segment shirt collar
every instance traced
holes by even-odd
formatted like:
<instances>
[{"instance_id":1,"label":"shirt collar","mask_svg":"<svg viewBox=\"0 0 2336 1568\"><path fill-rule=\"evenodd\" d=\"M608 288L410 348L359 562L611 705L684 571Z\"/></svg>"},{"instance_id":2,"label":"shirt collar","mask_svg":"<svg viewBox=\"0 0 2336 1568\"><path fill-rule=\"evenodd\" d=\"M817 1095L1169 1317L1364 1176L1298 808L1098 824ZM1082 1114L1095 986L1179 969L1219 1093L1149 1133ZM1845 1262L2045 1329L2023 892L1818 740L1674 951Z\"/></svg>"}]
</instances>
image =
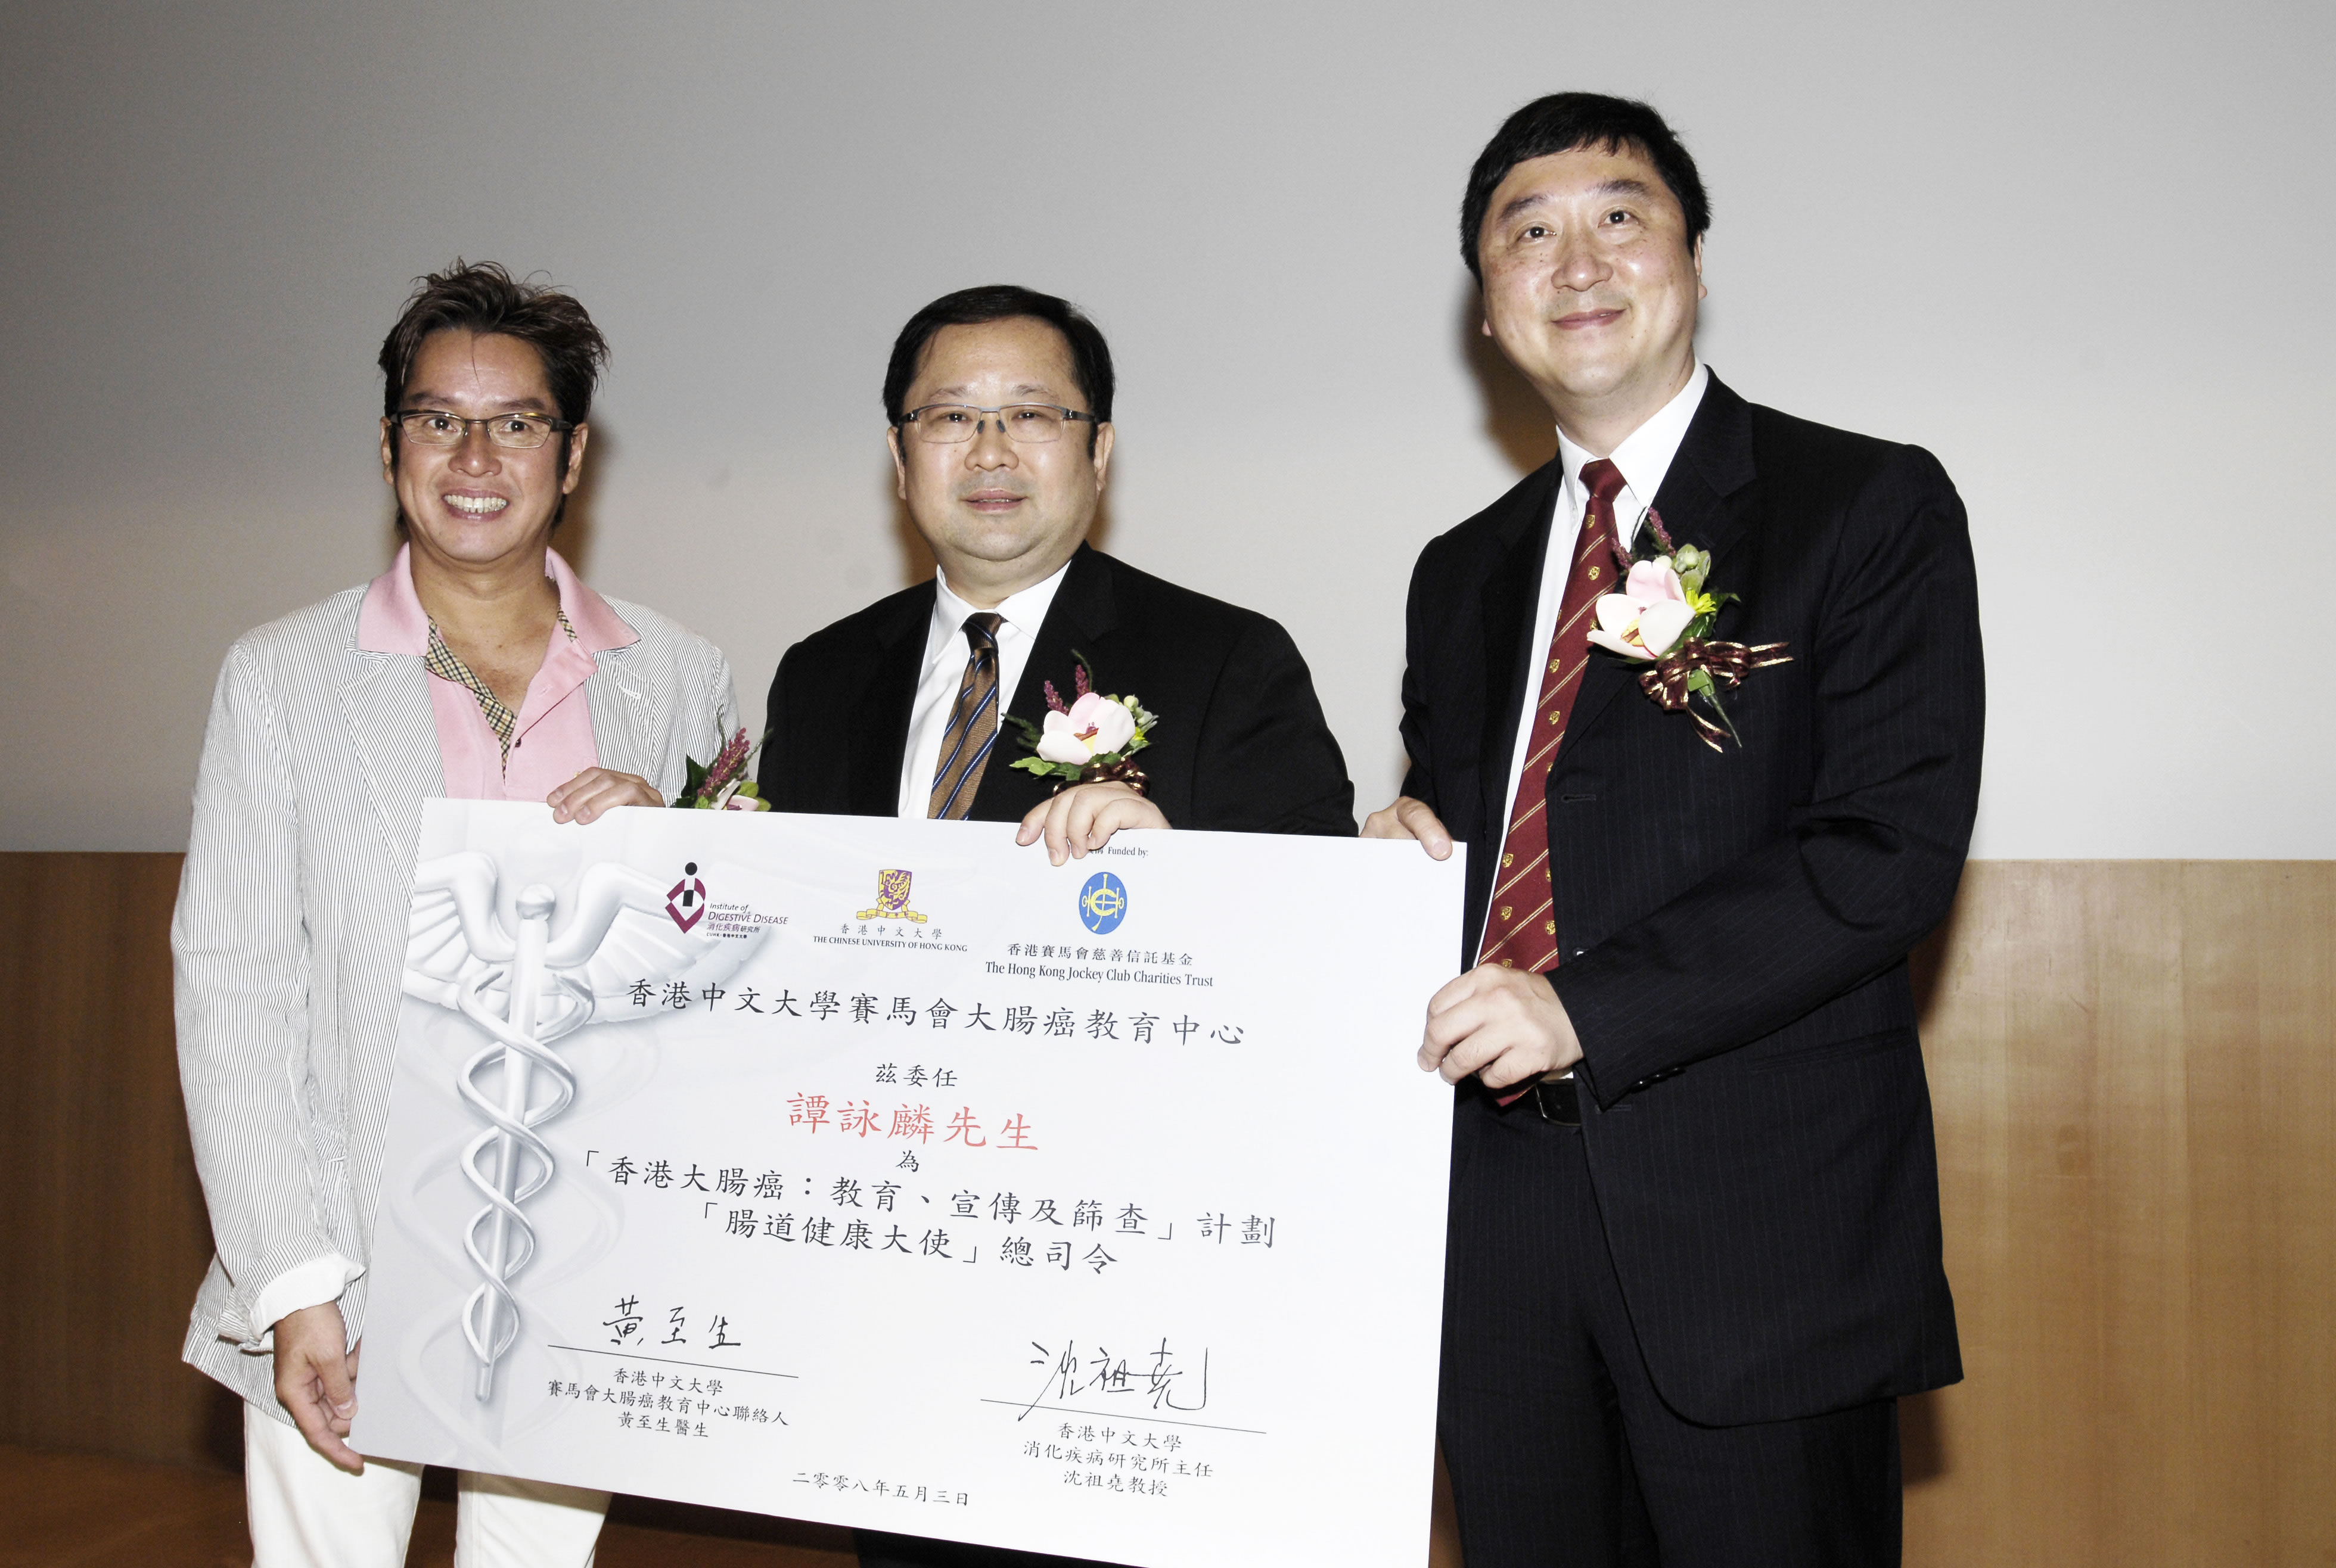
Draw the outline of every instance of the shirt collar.
<instances>
[{"instance_id":1,"label":"shirt collar","mask_svg":"<svg viewBox=\"0 0 2336 1568\"><path fill-rule=\"evenodd\" d=\"M356 644L360 651L423 656L428 651L431 622L414 588L410 561L411 545L402 545L391 566L369 584L360 612ZM555 585L560 607L576 636L576 647L588 653L626 646L638 641L638 634L596 592L581 582L556 551L546 549L546 575Z\"/></svg>"},{"instance_id":2,"label":"shirt collar","mask_svg":"<svg viewBox=\"0 0 2336 1568\"><path fill-rule=\"evenodd\" d=\"M1036 637L1071 563L1067 562L1044 580L1012 595L995 607L1005 624L1024 637ZM967 617L978 612L949 589L945 571L937 566L935 599L931 630L935 645L959 632Z\"/></svg>"},{"instance_id":3,"label":"shirt collar","mask_svg":"<svg viewBox=\"0 0 2336 1568\"><path fill-rule=\"evenodd\" d=\"M1618 510L1616 520L1627 547L1633 538L1640 515L1653 504L1710 381L1709 371L1698 362L1688 382L1679 392L1619 444L1610 457L1621 474L1636 506L1626 518ZM1571 510L1579 510L1587 490L1581 479L1582 469L1593 459L1592 454L1570 440L1561 429L1557 435Z\"/></svg>"},{"instance_id":4,"label":"shirt collar","mask_svg":"<svg viewBox=\"0 0 2336 1568\"><path fill-rule=\"evenodd\" d=\"M639 636L597 592L580 581L556 550L546 549L547 574L558 588L560 605L575 632L579 651L592 653L632 645Z\"/></svg>"}]
</instances>

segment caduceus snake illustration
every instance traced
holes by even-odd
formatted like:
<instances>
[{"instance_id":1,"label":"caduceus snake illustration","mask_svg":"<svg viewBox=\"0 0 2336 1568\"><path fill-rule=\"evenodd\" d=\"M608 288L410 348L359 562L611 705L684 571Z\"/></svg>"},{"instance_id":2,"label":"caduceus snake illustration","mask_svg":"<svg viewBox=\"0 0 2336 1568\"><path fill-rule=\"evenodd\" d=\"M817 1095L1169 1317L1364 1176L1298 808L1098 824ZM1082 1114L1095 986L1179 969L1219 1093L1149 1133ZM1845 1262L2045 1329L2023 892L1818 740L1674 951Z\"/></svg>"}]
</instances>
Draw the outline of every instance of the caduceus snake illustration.
<instances>
[{"instance_id":1,"label":"caduceus snake illustration","mask_svg":"<svg viewBox=\"0 0 2336 1568\"><path fill-rule=\"evenodd\" d=\"M480 1277L462 1309L462 1330L478 1365L472 1393L482 1403L492 1399L497 1367L520 1333L521 1312L509 1282L536 1254L537 1232L522 1206L552 1183L558 1162L538 1128L568 1108L577 1096L577 1078L554 1044L602 1015L599 1008L644 978L658 985L688 973L714 977L735 968L754 944L682 930L663 913L667 892L659 883L625 866L606 862L587 868L567 896L564 926L555 939L550 925L563 901L560 892L539 882L521 888L513 903L518 930L507 932L497 914L498 866L489 856L472 850L425 862L416 871L404 988L409 995L458 1011L492 1041L468 1057L456 1074L457 1093L488 1125L462 1147L461 1171L482 1201L463 1230L462 1248Z\"/></svg>"}]
</instances>

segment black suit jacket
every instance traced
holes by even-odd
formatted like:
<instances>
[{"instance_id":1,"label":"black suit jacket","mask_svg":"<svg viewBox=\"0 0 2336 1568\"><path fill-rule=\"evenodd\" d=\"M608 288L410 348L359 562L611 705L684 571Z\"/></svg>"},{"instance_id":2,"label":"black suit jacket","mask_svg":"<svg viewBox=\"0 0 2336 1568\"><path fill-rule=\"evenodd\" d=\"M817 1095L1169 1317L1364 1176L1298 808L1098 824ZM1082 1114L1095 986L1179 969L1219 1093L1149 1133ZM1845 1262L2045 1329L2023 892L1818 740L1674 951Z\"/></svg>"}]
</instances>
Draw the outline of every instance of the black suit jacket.
<instances>
[{"instance_id":1,"label":"black suit jacket","mask_svg":"<svg viewBox=\"0 0 2336 1568\"><path fill-rule=\"evenodd\" d=\"M1353 836L1352 787L1298 650L1284 630L1269 618L1179 587L1081 545L1048 610L1007 712L1042 723L1047 680L1070 700L1076 652L1087 657L1100 691L1137 696L1160 720L1138 760L1149 776L1149 795L1173 828ZM803 640L784 656L772 687L757 783L776 810L874 816L896 814L900 772L936 589L930 581L891 595ZM1007 765L1028 751L1012 725L1002 730L968 814L974 820L1017 821L1052 793L1056 782Z\"/></svg>"},{"instance_id":2,"label":"black suit jacket","mask_svg":"<svg viewBox=\"0 0 2336 1568\"><path fill-rule=\"evenodd\" d=\"M1659 709L1621 659L1594 653L1546 785L1559 965L1551 977L1583 1042L1582 1134L1613 1259L1650 1370L1664 1398L1690 1420L1730 1425L1798 1417L1952 1382L1961 1375L1952 1302L1943 1272L1930 1110L1905 953L1946 915L1966 852L1980 778L1983 682L1974 576L1962 505L1928 452L1833 430L1749 404L1713 379L1655 501L1671 537L1714 551L1711 591L1735 591L1712 635L1749 644L1786 641L1794 663L1753 673L1725 702L1745 744L1714 755L1685 716ZM1528 645L1561 469L1555 461L1423 551L1411 586L1403 731L1412 762L1405 792L1427 802L1471 852L1463 965L1472 963L1509 805L1504 798L1526 682L1544 652Z\"/></svg>"}]
</instances>

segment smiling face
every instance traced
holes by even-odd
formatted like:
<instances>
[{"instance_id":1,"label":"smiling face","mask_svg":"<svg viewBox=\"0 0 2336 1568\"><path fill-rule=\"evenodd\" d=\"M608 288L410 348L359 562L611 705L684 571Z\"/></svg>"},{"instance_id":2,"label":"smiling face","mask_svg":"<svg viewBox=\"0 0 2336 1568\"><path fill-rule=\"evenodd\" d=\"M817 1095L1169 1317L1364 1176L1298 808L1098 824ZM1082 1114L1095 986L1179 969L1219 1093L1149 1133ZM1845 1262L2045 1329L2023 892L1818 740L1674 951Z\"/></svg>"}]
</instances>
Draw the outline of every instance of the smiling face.
<instances>
[{"instance_id":1,"label":"smiling face","mask_svg":"<svg viewBox=\"0 0 2336 1568\"><path fill-rule=\"evenodd\" d=\"M1114 435L1111 425L1067 424L1056 441L1017 444L990 417L970 441L945 445L924 440L914 423L890 431L900 496L955 592L983 609L1053 575L1074 553L1092 523L1105 487ZM943 327L927 344L903 404L910 411L935 403L963 403L984 409L1035 402L1085 411L1089 404L1074 372L1068 344L1054 326L1032 317L1012 317L989 323ZM1085 434L1096 428L1092 453Z\"/></svg>"},{"instance_id":2,"label":"smiling face","mask_svg":"<svg viewBox=\"0 0 2336 1568\"><path fill-rule=\"evenodd\" d=\"M541 557L561 498L577 485L589 429L579 424L565 445L556 437L532 450L497 447L482 426L472 426L457 446L430 447L403 440L384 419L381 449L384 477L394 489L414 552L451 569L476 568ZM538 350L515 337L448 330L431 334L415 353L399 405L402 410L433 409L473 420L520 412L559 415Z\"/></svg>"},{"instance_id":3,"label":"smiling face","mask_svg":"<svg viewBox=\"0 0 2336 1568\"><path fill-rule=\"evenodd\" d=\"M1702 287L1700 239L1690 242L1681 206L1649 160L1633 149L1591 145L1518 163L1494 191L1479 237L1485 331L1543 396L1567 434L1602 456L1683 387L1694 371L1693 335Z\"/></svg>"}]
</instances>

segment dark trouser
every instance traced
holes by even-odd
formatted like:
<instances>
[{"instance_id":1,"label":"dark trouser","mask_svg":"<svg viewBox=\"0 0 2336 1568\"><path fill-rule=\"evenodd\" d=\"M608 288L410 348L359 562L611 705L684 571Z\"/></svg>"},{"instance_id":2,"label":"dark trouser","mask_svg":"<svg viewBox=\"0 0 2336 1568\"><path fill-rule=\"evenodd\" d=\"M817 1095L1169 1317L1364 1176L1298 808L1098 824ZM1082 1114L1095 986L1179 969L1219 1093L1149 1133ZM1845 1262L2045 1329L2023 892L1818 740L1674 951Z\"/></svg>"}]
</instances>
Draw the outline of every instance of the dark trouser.
<instances>
[{"instance_id":1,"label":"dark trouser","mask_svg":"<svg viewBox=\"0 0 2336 1568\"><path fill-rule=\"evenodd\" d=\"M1023 1551L891 1534L863 1529L853 1532L861 1568L1108 1568L1103 1564L1090 1564L1082 1560Z\"/></svg>"},{"instance_id":2,"label":"dark trouser","mask_svg":"<svg viewBox=\"0 0 2336 1568\"><path fill-rule=\"evenodd\" d=\"M1468 1568L1866 1568L1900 1563L1901 1481L1894 1399L1802 1419L1734 1428L1698 1427L1669 1410L1655 1390L1637 1344L1604 1237L1579 1129L1545 1118L1534 1094L1503 1110L1474 1089L1463 1092L1456 1118L1439 1423Z\"/></svg>"}]
</instances>

